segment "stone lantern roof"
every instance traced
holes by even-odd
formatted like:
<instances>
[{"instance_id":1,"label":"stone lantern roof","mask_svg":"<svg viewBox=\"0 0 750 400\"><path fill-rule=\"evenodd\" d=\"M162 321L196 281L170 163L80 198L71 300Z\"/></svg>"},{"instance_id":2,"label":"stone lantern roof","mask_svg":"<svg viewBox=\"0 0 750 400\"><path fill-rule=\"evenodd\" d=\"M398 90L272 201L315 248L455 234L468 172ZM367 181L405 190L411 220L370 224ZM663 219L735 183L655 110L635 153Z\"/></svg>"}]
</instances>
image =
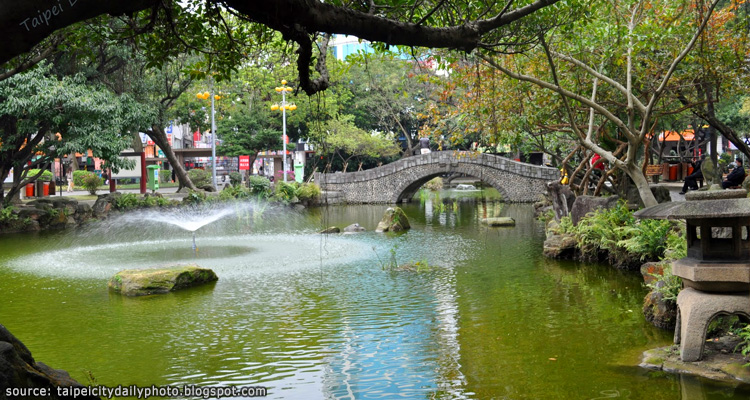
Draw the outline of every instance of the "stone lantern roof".
<instances>
[{"instance_id":1,"label":"stone lantern roof","mask_svg":"<svg viewBox=\"0 0 750 400\"><path fill-rule=\"evenodd\" d=\"M667 202L637 211L634 216L641 219L686 219L727 218L750 217L750 198L747 198L747 192L743 189L731 189L718 191L691 192L686 195L687 202Z\"/></svg>"}]
</instances>

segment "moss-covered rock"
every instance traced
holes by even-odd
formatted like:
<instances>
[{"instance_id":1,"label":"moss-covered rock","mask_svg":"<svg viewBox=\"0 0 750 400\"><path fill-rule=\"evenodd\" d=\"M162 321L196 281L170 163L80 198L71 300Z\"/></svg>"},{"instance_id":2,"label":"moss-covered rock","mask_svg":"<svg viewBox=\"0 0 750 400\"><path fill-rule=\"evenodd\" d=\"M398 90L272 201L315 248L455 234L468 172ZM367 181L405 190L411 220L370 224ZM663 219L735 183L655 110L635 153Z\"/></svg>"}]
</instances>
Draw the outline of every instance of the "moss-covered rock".
<instances>
[{"instance_id":1,"label":"moss-covered rock","mask_svg":"<svg viewBox=\"0 0 750 400\"><path fill-rule=\"evenodd\" d=\"M383 217L376 228L376 232L398 232L410 229L410 223L404 211L399 207L389 207L385 212Z\"/></svg>"},{"instance_id":2,"label":"moss-covered rock","mask_svg":"<svg viewBox=\"0 0 750 400\"><path fill-rule=\"evenodd\" d=\"M515 226L515 219L508 217L495 217L493 218L485 218L481 219L481 223L487 225L491 227Z\"/></svg>"},{"instance_id":3,"label":"moss-covered rock","mask_svg":"<svg viewBox=\"0 0 750 400\"><path fill-rule=\"evenodd\" d=\"M176 265L166 267L147 269L124 270L119 272L110 279L108 286L112 291L128 296L139 296L166 293L215 281L219 279L212 270L203 268L196 265Z\"/></svg>"},{"instance_id":4,"label":"moss-covered rock","mask_svg":"<svg viewBox=\"0 0 750 400\"><path fill-rule=\"evenodd\" d=\"M560 259L574 259L577 252L577 241L574 235L567 233L569 234L553 235L549 236L545 241L543 245L543 255L549 258Z\"/></svg>"},{"instance_id":5,"label":"moss-covered rock","mask_svg":"<svg viewBox=\"0 0 750 400\"><path fill-rule=\"evenodd\" d=\"M329 234L340 233L341 231L341 229L335 226L331 226L318 232L318 233L323 234Z\"/></svg>"}]
</instances>

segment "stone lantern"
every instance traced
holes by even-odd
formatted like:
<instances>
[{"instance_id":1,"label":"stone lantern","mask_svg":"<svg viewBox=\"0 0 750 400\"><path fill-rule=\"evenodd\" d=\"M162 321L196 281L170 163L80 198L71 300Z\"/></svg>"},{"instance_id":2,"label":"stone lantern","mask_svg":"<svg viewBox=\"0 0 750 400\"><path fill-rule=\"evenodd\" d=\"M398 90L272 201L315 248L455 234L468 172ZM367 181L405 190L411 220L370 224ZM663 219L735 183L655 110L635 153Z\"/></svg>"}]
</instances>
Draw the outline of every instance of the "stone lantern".
<instances>
[{"instance_id":1,"label":"stone lantern","mask_svg":"<svg viewBox=\"0 0 750 400\"><path fill-rule=\"evenodd\" d=\"M635 216L642 219L685 219L687 227L687 257L673 262L672 273L682 279L684 288L677 297L677 320L674 342L680 345L680 356L682 361L691 362L701 360L708 323L718 315L736 315L750 321L750 202L744 189L731 190L691 192L686 197L687 201L664 203L638 211Z\"/></svg>"}]
</instances>

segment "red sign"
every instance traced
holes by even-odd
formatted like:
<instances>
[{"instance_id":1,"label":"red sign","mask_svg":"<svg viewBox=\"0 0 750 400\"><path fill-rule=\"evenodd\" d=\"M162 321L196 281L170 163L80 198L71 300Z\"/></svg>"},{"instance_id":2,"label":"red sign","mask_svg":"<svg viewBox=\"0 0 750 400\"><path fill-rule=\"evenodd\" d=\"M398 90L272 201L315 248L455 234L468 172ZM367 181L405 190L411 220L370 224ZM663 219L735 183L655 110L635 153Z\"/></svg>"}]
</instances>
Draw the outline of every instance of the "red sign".
<instances>
[{"instance_id":1,"label":"red sign","mask_svg":"<svg viewBox=\"0 0 750 400\"><path fill-rule=\"evenodd\" d=\"M239 169L240 171L245 170L250 170L250 156L239 156Z\"/></svg>"},{"instance_id":2,"label":"red sign","mask_svg":"<svg viewBox=\"0 0 750 400\"><path fill-rule=\"evenodd\" d=\"M194 143L196 143L200 141L201 137L200 131L198 130L196 131L195 131L193 135L194 137Z\"/></svg>"},{"instance_id":3,"label":"red sign","mask_svg":"<svg viewBox=\"0 0 750 400\"><path fill-rule=\"evenodd\" d=\"M282 137L284 141L284 142L288 144L289 143L289 139L288 135L283 135Z\"/></svg>"}]
</instances>

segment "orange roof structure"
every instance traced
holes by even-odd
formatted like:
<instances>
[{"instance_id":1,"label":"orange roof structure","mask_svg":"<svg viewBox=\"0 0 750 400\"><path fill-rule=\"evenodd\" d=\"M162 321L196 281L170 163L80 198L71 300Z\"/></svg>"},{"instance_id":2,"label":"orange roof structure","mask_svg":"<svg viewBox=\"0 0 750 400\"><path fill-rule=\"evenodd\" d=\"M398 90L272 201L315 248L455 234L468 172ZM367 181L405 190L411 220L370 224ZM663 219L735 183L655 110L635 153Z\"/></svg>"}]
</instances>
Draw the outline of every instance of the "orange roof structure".
<instances>
[{"instance_id":1,"label":"orange roof structure","mask_svg":"<svg viewBox=\"0 0 750 400\"><path fill-rule=\"evenodd\" d=\"M666 141L668 142L675 141L675 142L680 140L680 134L675 131L665 131L659 134L659 141ZM688 129L681 132L682 138L686 141L690 141L694 139L694 133L693 129Z\"/></svg>"}]
</instances>

